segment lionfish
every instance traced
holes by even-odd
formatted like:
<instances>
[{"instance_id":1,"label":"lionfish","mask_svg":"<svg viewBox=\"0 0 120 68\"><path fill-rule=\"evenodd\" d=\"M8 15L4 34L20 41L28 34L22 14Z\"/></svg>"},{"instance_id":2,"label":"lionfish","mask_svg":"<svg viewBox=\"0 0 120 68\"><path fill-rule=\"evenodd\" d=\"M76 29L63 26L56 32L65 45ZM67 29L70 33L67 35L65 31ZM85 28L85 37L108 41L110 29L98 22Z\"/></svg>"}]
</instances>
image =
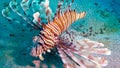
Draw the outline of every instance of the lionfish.
<instances>
[{"instance_id":1,"label":"lionfish","mask_svg":"<svg viewBox=\"0 0 120 68\"><path fill-rule=\"evenodd\" d=\"M30 3L30 0L22 0L21 4L20 4L24 11L25 15L22 15L18 9L18 3L15 1L17 0L14 0L10 2L9 6L5 9L3 9L2 13L4 17L11 20L11 18L9 16L9 10L13 10L15 12L26 21L31 25L37 29L41 30L40 31L39 35L34 37L33 39L34 45L31 50L31 55L40 58L40 60L44 60L43 56L41 55L44 54L47 50L47 52L51 52L51 49L55 48L57 49L62 60L64 64L64 68L101 68L102 66L106 66L108 63L106 59L101 57L95 57L94 54L99 54L110 55L111 51L106 48L103 48L104 44L94 41L92 41L88 39L75 39L77 36L75 31L68 31L69 26L76 21L85 17L86 13L87 12L81 12L79 13L74 10L71 10L70 7L71 7L74 0L70 3L65 11L62 11L63 8L62 7L64 0L62 0L58 2L58 6L57 11L54 17L52 19L52 11L50 7L49 6L49 0L46 0L43 2L35 0L33 0L31 4L28 3ZM36 6L43 6L45 10L45 13L47 17L47 24L43 23L41 23L42 18L40 18L40 12L38 12L34 11L38 8L34 8ZM30 5L35 9L33 9L32 9L34 13L33 16L33 21L25 16L29 15L26 13L28 10ZM67 1L69 0L65 0Z\"/></svg>"}]
</instances>

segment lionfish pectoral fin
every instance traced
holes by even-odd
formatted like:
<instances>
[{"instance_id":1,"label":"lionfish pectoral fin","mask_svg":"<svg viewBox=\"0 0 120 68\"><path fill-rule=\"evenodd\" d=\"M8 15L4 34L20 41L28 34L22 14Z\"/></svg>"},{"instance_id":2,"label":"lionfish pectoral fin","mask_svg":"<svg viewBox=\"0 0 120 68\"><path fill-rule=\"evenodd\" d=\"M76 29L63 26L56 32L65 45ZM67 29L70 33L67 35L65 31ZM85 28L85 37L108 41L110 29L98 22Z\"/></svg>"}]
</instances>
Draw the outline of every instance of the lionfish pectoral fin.
<instances>
[{"instance_id":1,"label":"lionfish pectoral fin","mask_svg":"<svg viewBox=\"0 0 120 68\"><path fill-rule=\"evenodd\" d=\"M62 51L61 55L63 52L69 60L73 62L72 65L74 63L76 68L76 66L83 68L88 68L84 65L85 64L81 62L75 55L71 50L72 50L71 48L69 53L69 50L64 48L67 48L64 46L63 48L63 46L62 44L60 49L57 50ZM73 49L73 50L74 50L75 49ZM63 59L64 61L64 58ZM66 62L67 62L67 61L66 60Z\"/></svg>"},{"instance_id":2,"label":"lionfish pectoral fin","mask_svg":"<svg viewBox=\"0 0 120 68\"><path fill-rule=\"evenodd\" d=\"M65 68L76 68L76 67L71 61L69 58L61 48L57 48L60 56L64 65L62 66Z\"/></svg>"},{"instance_id":3,"label":"lionfish pectoral fin","mask_svg":"<svg viewBox=\"0 0 120 68\"><path fill-rule=\"evenodd\" d=\"M67 51L65 51L66 54L69 58L70 59L78 66L82 68L87 68L85 64L84 66L84 63L79 60L74 54Z\"/></svg>"}]
</instances>

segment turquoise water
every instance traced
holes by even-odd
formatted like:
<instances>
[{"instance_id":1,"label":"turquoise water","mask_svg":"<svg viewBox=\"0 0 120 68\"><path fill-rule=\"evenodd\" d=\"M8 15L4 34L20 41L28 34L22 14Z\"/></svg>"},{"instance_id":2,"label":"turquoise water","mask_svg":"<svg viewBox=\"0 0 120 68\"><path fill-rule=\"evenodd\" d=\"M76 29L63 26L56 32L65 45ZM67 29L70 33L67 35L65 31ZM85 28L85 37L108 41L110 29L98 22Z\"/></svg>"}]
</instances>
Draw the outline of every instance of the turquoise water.
<instances>
[{"instance_id":1,"label":"turquoise water","mask_svg":"<svg viewBox=\"0 0 120 68\"><path fill-rule=\"evenodd\" d=\"M105 48L106 47L112 51L112 54L109 56L104 56L108 59L109 63L108 66L104 67L105 68L120 68L120 48L120 38L120 11L120 1L118 0L75 0L75 5L72 5L72 8L79 12L82 11L86 11L87 14L85 18L81 20L79 20L71 25L70 29L73 29L80 32L82 36L87 38L101 42L105 44ZM38 58L34 58L31 56L30 55L29 50L30 52L30 47L33 45L32 40L32 38L36 35L38 35L39 31L34 29L28 25L24 24L25 21L19 17L19 16L14 13L11 13L11 16L15 18L15 21L10 21L3 17L1 13L0 14L0 68L25 68L34 67L33 60L34 59L38 60ZM49 53L45 55L45 60L41 62L41 66L44 64L48 66L48 68L50 68L52 64L53 65L57 68L62 68L62 64L63 64L58 54L54 51L51 53ZM50 6L54 13L55 13L56 10L57 0L50 0ZM10 0L1 0L0 3L0 12L4 7ZM93 29L91 34L89 30L91 28ZM20 1L18 0L17 0L18 2Z\"/></svg>"}]
</instances>

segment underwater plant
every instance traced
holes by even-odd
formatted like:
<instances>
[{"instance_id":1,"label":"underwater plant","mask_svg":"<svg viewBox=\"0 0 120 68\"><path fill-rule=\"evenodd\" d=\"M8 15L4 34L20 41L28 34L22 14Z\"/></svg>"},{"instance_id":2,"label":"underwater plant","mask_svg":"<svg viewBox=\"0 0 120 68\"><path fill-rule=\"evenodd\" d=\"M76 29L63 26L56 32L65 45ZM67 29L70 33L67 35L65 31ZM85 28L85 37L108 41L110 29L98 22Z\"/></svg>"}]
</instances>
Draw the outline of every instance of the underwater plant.
<instances>
[{"instance_id":1,"label":"underwater plant","mask_svg":"<svg viewBox=\"0 0 120 68\"><path fill-rule=\"evenodd\" d=\"M95 57L94 54L97 54L110 55L111 53L110 49L104 48L104 44L94 41L88 40L90 39L79 38L77 37L82 37L76 34L79 33L73 30L68 30L69 26L76 21L85 17L86 13L87 12L81 12L79 13L74 10L71 9L72 3L75 1L73 0L71 1L66 8L62 6L64 5L63 4L64 0L60 0L58 3L58 5L55 15L49 5L49 0L42 1L36 0L22 0L22 1L19 5L16 0L12 0L6 8L2 10L2 15L12 22L13 18L10 17L11 11L13 11L19 15L22 18L29 24L36 29L37 29L40 31L39 35L34 37L33 40L34 45L31 49L31 55L35 57L39 57L41 59L39 60L44 60L44 57L41 55L44 54L47 52L51 52L51 49L55 48L57 49L62 60L64 64L64 68L101 68L102 66L106 66L108 63L106 59L101 57ZM22 7L22 10L18 8ZM68 0L66 0L67 3ZM31 14L32 12L32 16ZM39 68L39 65L38 66Z\"/></svg>"}]
</instances>

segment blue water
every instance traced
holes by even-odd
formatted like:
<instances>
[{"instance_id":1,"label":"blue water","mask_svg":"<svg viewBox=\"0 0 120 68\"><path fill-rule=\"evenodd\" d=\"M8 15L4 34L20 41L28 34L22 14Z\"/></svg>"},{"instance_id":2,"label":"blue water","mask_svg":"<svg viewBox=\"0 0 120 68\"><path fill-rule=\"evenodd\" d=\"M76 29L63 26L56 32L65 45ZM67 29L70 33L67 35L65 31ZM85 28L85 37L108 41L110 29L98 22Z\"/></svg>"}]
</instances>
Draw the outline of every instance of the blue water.
<instances>
[{"instance_id":1,"label":"blue water","mask_svg":"<svg viewBox=\"0 0 120 68\"><path fill-rule=\"evenodd\" d=\"M84 19L80 20L79 20L71 25L70 29L74 29L82 33L81 34L81 35L87 38L94 40L96 40L105 44L105 48L106 47L112 51L112 54L109 56L104 56L108 59L109 63L108 66L104 67L105 68L120 68L120 46L120 24L120 1L118 0L75 0L75 3L73 3L77 5L73 5L72 8L79 12L82 11L86 11L87 13L86 17ZM32 28L28 25L24 24L25 21L19 17L19 16L14 13L11 13L11 16L18 20L17 21L9 21L5 18L3 17L1 13L0 14L0 68L27 68L30 66L34 67L34 64L32 63L33 59L37 59L36 60L39 58L35 58L31 57L29 51L30 51L30 47L33 45L32 40L32 38L36 35L38 35L39 31ZM45 64L50 68L51 64L52 65L56 66L56 68L62 68L62 64L63 64L59 56L56 52L53 51L53 52L46 55L45 56L45 60L40 63L42 64L40 65ZM54 13L55 13L56 10L57 0L50 0L50 6ZM1 0L0 3L0 13L4 7L10 0ZM91 33L89 31L90 26L91 28L92 26L93 30L91 35L87 35L87 34ZM21 0L17 0L18 2ZM86 35L83 34L84 32Z\"/></svg>"}]
</instances>

